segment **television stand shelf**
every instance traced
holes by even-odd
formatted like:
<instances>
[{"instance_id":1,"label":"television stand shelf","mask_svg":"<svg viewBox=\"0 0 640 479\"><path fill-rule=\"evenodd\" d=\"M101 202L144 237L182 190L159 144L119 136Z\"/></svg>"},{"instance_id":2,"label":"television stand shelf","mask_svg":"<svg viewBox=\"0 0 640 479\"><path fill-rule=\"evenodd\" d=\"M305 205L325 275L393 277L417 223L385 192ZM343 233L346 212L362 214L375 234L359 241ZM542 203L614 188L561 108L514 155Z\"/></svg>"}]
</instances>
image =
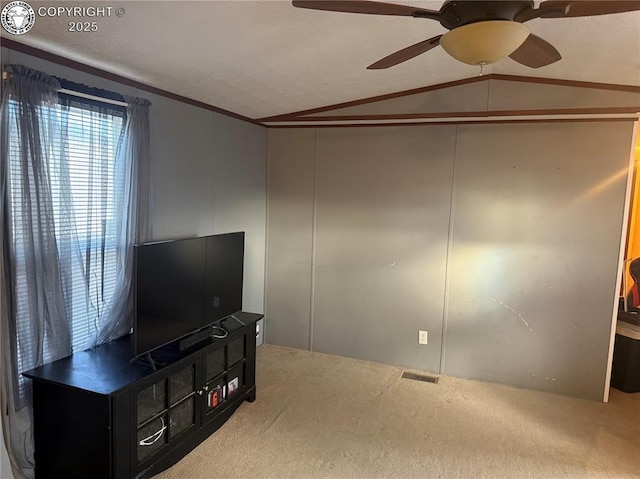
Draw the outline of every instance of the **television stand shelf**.
<instances>
[{"instance_id":1,"label":"television stand shelf","mask_svg":"<svg viewBox=\"0 0 640 479\"><path fill-rule=\"evenodd\" d=\"M148 478L173 465L225 423L242 402L255 400L256 323L263 315L239 312L221 322L229 334L224 338L210 338L187 349L168 347L153 353L157 371L146 361L131 361L133 347L130 335L23 373L33 382L33 391L36 479L58 478L107 479Z\"/></svg>"}]
</instances>

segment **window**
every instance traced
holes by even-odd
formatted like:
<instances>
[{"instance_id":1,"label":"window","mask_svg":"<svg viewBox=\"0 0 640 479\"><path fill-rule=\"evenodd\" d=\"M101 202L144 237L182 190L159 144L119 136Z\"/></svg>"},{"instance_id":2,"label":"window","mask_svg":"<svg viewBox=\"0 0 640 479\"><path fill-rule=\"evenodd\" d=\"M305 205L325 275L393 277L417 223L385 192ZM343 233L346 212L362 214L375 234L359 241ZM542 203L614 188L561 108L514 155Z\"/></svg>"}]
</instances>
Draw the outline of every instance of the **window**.
<instances>
[{"instance_id":1,"label":"window","mask_svg":"<svg viewBox=\"0 0 640 479\"><path fill-rule=\"evenodd\" d=\"M42 181L51 202L38 199L38 205L45 204L53 218L53 228L58 251L40 253L58 255L62 290L70 331L72 348L76 351L90 346L101 320L112 304L118 271L117 264L123 246L117 243L126 204L125 196L126 172L118 160L118 148L123 138L125 109L87 102L62 94L58 104L38 107L35 112L47 163L45 170L49 177L43 179L26 169L20 157L23 153L19 136L26 133L18 128L18 105L14 102L8 102L9 160L8 172L10 188L15 296L16 332L17 340L16 355L20 372L57 358L47 357L46 341L51 341L49 334L35 341L29 331L34 312L34 302L46 301L47 292L35 291L29 279L34 272L45 274L27 260L25 244L31 240L30 222L39 220L33 217L36 198L31 197L33 181ZM19 374L19 396L24 400L26 384ZM37 357L38 340L44 342L45 357Z\"/></svg>"}]
</instances>

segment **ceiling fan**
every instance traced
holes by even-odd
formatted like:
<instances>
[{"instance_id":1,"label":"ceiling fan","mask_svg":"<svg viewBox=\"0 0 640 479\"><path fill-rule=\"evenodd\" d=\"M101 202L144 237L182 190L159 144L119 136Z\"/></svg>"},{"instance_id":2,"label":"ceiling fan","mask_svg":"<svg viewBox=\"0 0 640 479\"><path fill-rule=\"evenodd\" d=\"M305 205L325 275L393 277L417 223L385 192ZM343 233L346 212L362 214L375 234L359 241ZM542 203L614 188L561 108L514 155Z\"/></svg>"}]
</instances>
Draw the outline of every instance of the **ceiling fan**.
<instances>
[{"instance_id":1,"label":"ceiling fan","mask_svg":"<svg viewBox=\"0 0 640 479\"><path fill-rule=\"evenodd\" d=\"M482 66L499 60L508 56L520 64L533 68L543 67L561 59L561 55L554 46L529 31L524 22L538 18L568 18L612 14L640 10L640 1L630 0L573 0L549 0L541 2L536 8L533 0L446 0L438 11L404 5L362 0L293 0L294 7L316 10L379 15L405 16L435 20L450 32L438 35L395 52L368 66L370 70L385 69L406 61L441 45L451 56L465 63Z\"/></svg>"}]
</instances>

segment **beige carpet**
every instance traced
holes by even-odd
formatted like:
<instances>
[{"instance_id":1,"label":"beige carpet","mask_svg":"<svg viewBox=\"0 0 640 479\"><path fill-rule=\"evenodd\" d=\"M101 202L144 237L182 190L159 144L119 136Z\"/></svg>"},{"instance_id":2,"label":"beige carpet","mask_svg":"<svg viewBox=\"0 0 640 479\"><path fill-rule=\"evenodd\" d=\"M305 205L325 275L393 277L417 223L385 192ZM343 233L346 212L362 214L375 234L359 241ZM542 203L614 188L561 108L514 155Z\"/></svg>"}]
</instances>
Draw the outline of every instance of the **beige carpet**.
<instances>
[{"instance_id":1,"label":"beige carpet","mask_svg":"<svg viewBox=\"0 0 640 479\"><path fill-rule=\"evenodd\" d=\"M389 478L640 478L640 394L626 394L613 389L608 404L472 381L444 377L435 385L401 378L402 369L368 362L268 345L258 347L257 400L252 404L245 402L225 425L172 468L159 475L157 479L270 478L343 478L364 479Z\"/></svg>"}]
</instances>

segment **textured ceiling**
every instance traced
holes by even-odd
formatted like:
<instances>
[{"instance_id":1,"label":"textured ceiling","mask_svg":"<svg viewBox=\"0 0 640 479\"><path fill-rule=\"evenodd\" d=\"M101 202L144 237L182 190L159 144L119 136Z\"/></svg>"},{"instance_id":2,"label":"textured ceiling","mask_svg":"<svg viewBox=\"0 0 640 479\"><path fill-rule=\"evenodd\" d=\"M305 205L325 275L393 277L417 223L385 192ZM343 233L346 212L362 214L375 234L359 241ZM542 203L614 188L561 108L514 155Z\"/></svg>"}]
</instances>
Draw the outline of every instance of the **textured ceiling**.
<instances>
[{"instance_id":1,"label":"textured ceiling","mask_svg":"<svg viewBox=\"0 0 640 479\"><path fill-rule=\"evenodd\" d=\"M96 18L38 17L30 33L11 39L93 66L111 71L144 83L253 118L265 117L475 76L479 74L479 68L459 63L439 48L388 70L368 71L366 66L394 51L446 31L438 22L432 20L337 13L296 9L287 1L169 1L85 2L81 4L120 7L126 9L123 17ZM484 72L596 82L640 85L640 12L568 19L537 19L527 23L532 32L553 44L563 55L561 62L535 70L520 65L508 58L486 68ZM70 20L97 20L99 32L72 33L67 30ZM442 1L396 1L401 3L438 10ZM58 3L31 1L33 7ZM69 7L77 2L57 2Z\"/></svg>"}]
</instances>

